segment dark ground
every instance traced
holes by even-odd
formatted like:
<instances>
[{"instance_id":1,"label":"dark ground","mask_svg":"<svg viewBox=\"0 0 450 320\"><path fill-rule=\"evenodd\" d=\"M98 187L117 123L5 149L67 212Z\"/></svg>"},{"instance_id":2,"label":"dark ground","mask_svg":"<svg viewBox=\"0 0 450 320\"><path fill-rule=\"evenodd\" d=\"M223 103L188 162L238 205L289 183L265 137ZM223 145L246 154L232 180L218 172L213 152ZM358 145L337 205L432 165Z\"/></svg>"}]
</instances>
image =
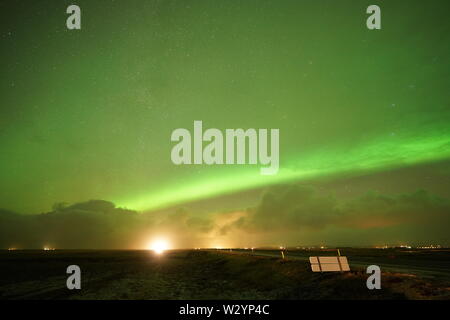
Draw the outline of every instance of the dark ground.
<instances>
[{"instance_id":1,"label":"dark ground","mask_svg":"<svg viewBox=\"0 0 450 320\"><path fill-rule=\"evenodd\" d=\"M306 259L311 255L334 255L334 253L297 250L287 252L285 260L280 259L280 252L267 250L236 250L230 251L202 250L187 250L171 251L158 255L148 251L71 251L67 250L45 251L32 250L0 251L0 299L450 299L450 250L396 250L346 249L342 254L348 256L353 271L345 273L312 273ZM67 290L66 285L66 267L73 264L79 265L82 273L82 290ZM382 268L381 290L368 290L366 286L367 275L364 268L371 264L377 264Z\"/></svg>"}]
</instances>

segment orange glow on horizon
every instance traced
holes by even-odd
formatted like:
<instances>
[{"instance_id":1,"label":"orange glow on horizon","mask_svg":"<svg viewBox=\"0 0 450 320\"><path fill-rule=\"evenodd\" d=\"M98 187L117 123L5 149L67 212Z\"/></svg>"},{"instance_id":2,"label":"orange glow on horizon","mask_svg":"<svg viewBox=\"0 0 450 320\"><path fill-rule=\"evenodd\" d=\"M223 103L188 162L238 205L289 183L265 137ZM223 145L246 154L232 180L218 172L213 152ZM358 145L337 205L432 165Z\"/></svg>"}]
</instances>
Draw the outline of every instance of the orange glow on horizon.
<instances>
[{"instance_id":1,"label":"orange glow on horizon","mask_svg":"<svg viewBox=\"0 0 450 320\"><path fill-rule=\"evenodd\" d=\"M154 251L157 254L162 254L164 251L169 250L170 247L168 241L164 239L156 239L158 240L154 240L150 245L150 247L149 249Z\"/></svg>"}]
</instances>

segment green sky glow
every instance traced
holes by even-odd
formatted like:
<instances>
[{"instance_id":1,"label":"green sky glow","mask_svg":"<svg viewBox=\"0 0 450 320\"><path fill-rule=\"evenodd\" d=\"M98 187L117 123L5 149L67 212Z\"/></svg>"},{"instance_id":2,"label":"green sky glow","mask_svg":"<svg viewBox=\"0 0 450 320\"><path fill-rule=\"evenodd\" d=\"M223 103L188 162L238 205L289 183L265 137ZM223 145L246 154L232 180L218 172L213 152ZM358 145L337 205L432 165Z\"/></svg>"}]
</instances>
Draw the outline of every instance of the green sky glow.
<instances>
[{"instance_id":1,"label":"green sky glow","mask_svg":"<svg viewBox=\"0 0 450 320\"><path fill-rule=\"evenodd\" d=\"M450 159L449 43L448 1L380 1L383 14L383 30L371 31L365 27L366 9L371 1L231 1L100 1L76 1L82 9L82 31L68 31L65 27L65 3L59 3L8 4L2 12L1 44L2 76L0 80L1 109L0 126L0 207L21 212L34 213L49 210L54 203L62 201L71 203L93 199L104 199L132 209L148 210L284 182L332 176L350 176ZM274 176L260 176L258 166L175 166L170 160L170 133L177 128L192 128L194 120L202 120L206 128L280 128L280 172ZM410 188L421 188L421 181L416 181ZM387 178L378 188L391 184Z\"/></svg>"}]
</instances>

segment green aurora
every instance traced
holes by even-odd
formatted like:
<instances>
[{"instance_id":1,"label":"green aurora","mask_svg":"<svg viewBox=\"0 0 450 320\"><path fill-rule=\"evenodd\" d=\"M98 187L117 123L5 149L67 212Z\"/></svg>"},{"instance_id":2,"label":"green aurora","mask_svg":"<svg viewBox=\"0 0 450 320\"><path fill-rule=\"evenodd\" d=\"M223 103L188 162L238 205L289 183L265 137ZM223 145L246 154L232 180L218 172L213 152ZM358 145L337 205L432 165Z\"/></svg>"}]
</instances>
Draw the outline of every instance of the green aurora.
<instances>
[{"instance_id":1,"label":"green aurora","mask_svg":"<svg viewBox=\"0 0 450 320\"><path fill-rule=\"evenodd\" d=\"M193 201L210 201L210 211L225 209L214 198L233 194L236 200L247 191L278 184L351 178L355 176L376 175L405 168L418 171L434 163L443 163L442 180L426 181L439 196L449 198L447 184L450 174L450 63L449 1L376 1L382 10L382 30L368 30L365 25L369 1L275 1L261 0L239 1L174 0L170 1L75 1L82 9L82 30L67 30L65 25L67 1L43 1L28 3L7 0L1 4L1 31L0 125L0 208L31 214L48 211L57 202L75 203L95 199L104 199L131 210L146 211L187 205ZM280 128L280 171L276 176L261 176L258 165L174 165L170 159L170 133L177 128L192 129L193 120L202 120L206 128ZM412 192L424 187L424 180L399 184L395 192ZM384 175L375 187L382 192L393 182ZM247 206L255 205L255 200L248 198ZM355 194L359 195L371 190L358 190Z\"/></svg>"},{"instance_id":2,"label":"green aurora","mask_svg":"<svg viewBox=\"0 0 450 320\"><path fill-rule=\"evenodd\" d=\"M328 175L368 172L435 161L448 159L450 155L450 137L448 133L442 131L430 137L417 137L403 140L379 141L351 149L346 152L335 150L314 154L310 154L290 159L292 164L281 170L278 174L270 176L259 175L258 171L253 168L248 168L237 173L234 169L222 170L221 174L188 180L181 187L168 186L167 190L161 190L139 197L135 197L130 200L118 201L119 205L139 210L153 209L231 192L235 192L251 188L292 181Z\"/></svg>"}]
</instances>

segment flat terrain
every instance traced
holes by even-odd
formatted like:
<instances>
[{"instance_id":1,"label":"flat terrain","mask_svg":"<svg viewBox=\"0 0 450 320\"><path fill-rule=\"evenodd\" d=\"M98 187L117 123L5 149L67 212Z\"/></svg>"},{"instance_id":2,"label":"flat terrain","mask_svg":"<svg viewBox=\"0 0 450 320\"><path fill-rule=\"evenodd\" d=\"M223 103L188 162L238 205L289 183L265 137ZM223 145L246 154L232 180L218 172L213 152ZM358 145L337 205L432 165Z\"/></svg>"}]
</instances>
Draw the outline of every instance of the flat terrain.
<instances>
[{"instance_id":1,"label":"flat terrain","mask_svg":"<svg viewBox=\"0 0 450 320\"><path fill-rule=\"evenodd\" d=\"M442 249L444 250L402 249L364 249L346 248L341 250L342 255L348 256L350 265L354 269L366 268L370 265L377 265L384 271L410 274L427 279L438 279L450 284L450 250ZM305 261L309 261L309 256L316 256L337 255L337 251L330 249L325 251L321 250L290 250L285 252L285 258ZM281 252L277 250L255 250L253 251L240 249L231 251L242 253L250 253L254 255L277 257L281 257Z\"/></svg>"},{"instance_id":2,"label":"flat terrain","mask_svg":"<svg viewBox=\"0 0 450 320\"><path fill-rule=\"evenodd\" d=\"M283 261L279 251L271 250L186 250L174 250L158 255L150 251L71 251L67 250L45 251L36 250L10 251L0 251L0 299L450 299L450 251L446 250L345 249L340 252L349 258L352 271L345 273L312 273L307 260L309 256L335 255L334 252L299 250L288 250ZM364 269L371 264L379 265L382 270L382 290L368 290L366 286L367 275ZM73 264L80 266L82 273L82 290L68 290L66 286L66 267Z\"/></svg>"}]
</instances>

